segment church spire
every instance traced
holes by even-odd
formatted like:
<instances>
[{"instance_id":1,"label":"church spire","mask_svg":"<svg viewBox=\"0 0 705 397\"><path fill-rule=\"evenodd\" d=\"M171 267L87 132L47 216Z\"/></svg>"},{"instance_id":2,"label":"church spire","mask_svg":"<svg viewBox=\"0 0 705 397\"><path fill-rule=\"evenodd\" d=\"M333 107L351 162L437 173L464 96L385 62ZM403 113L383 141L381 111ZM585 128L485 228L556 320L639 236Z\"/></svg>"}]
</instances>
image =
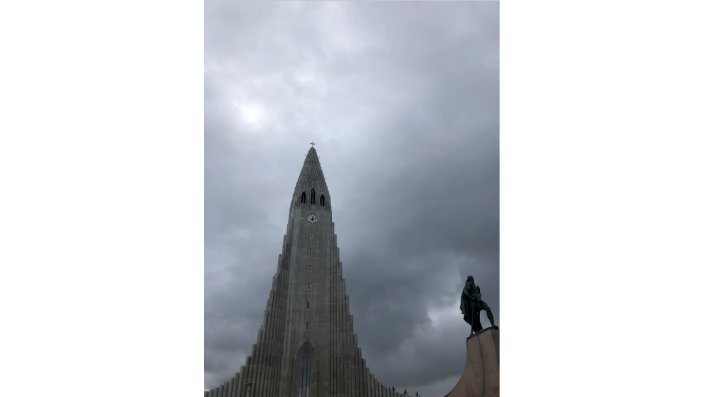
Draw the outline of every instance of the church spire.
<instances>
[{"instance_id":1,"label":"church spire","mask_svg":"<svg viewBox=\"0 0 705 397\"><path fill-rule=\"evenodd\" d=\"M251 353L235 376L217 388L206 392L205 397L231 396L236 397L314 397L318 396L353 397L405 397L379 382L367 366L358 345L350 311L332 216L328 191L316 150L311 146L303 164L291 204L288 223L265 311L264 318Z\"/></svg>"},{"instance_id":2,"label":"church spire","mask_svg":"<svg viewBox=\"0 0 705 397\"><path fill-rule=\"evenodd\" d=\"M326 206L329 196L327 185L325 179L317 153L315 149L312 145L308 152L303 164L296 186L294 194L294 199L302 203L308 203ZM321 203L321 195L323 195L323 203Z\"/></svg>"}]
</instances>

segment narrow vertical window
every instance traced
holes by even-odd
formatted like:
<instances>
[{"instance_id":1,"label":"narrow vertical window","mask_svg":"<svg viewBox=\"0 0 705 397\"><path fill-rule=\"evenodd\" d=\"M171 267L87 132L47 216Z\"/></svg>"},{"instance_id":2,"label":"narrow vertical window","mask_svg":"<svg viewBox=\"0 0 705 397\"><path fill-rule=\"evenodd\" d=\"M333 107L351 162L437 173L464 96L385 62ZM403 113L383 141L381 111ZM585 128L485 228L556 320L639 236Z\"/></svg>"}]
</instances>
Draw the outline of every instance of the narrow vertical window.
<instances>
[{"instance_id":1,"label":"narrow vertical window","mask_svg":"<svg viewBox=\"0 0 705 397\"><path fill-rule=\"evenodd\" d=\"M298 397L309 397L310 383L310 373L311 371L310 356L308 351L301 351L299 358L300 371L299 380L299 384ZM308 330L308 322L307 325Z\"/></svg>"},{"instance_id":2,"label":"narrow vertical window","mask_svg":"<svg viewBox=\"0 0 705 397\"><path fill-rule=\"evenodd\" d=\"M311 290L311 284L309 283L307 283L307 288L306 286L308 292L309 291Z\"/></svg>"},{"instance_id":3,"label":"narrow vertical window","mask_svg":"<svg viewBox=\"0 0 705 397\"><path fill-rule=\"evenodd\" d=\"M311 232L310 237L311 241L314 237L314 236Z\"/></svg>"},{"instance_id":4,"label":"narrow vertical window","mask_svg":"<svg viewBox=\"0 0 705 397\"><path fill-rule=\"evenodd\" d=\"M307 330L308 332L309 328L309 322L306 322L305 325L305 330Z\"/></svg>"},{"instance_id":5,"label":"narrow vertical window","mask_svg":"<svg viewBox=\"0 0 705 397\"><path fill-rule=\"evenodd\" d=\"M306 193L304 192L302 192L300 201L302 202L300 203L306 203Z\"/></svg>"},{"instance_id":6,"label":"narrow vertical window","mask_svg":"<svg viewBox=\"0 0 705 397\"><path fill-rule=\"evenodd\" d=\"M312 189L311 192L311 204L315 204L315 189Z\"/></svg>"},{"instance_id":7,"label":"narrow vertical window","mask_svg":"<svg viewBox=\"0 0 705 397\"><path fill-rule=\"evenodd\" d=\"M310 307L310 303L308 300L306 303L306 309L309 309Z\"/></svg>"},{"instance_id":8,"label":"narrow vertical window","mask_svg":"<svg viewBox=\"0 0 705 397\"><path fill-rule=\"evenodd\" d=\"M312 253L312 251L310 247L308 250L308 254L311 255Z\"/></svg>"},{"instance_id":9,"label":"narrow vertical window","mask_svg":"<svg viewBox=\"0 0 705 397\"><path fill-rule=\"evenodd\" d=\"M310 264L308 267L308 272L311 272L312 271L312 267Z\"/></svg>"},{"instance_id":10,"label":"narrow vertical window","mask_svg":"<svg viewBox=\"0 0 705 397\"><path fill-rule=\"evenodd\" d=\"M326 196L322 195L320 197L320 206L324 206L325 204L325 197Z\"/></svg>"}]
</instances>

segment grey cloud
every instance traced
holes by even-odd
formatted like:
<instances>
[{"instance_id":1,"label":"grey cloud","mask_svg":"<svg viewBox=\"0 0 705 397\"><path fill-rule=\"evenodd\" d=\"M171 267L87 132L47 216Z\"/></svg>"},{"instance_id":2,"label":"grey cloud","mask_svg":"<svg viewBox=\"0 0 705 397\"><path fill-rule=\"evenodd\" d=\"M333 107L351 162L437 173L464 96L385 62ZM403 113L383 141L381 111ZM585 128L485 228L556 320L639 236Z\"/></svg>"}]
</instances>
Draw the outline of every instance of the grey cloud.
<instances>
[{"instance_id":1,"label":"grey cloud","mask_svg":"<svg viewBox=\"0 0 705 397\"><path fill-rule=\"evenodd\" d=\"M386 383L439 395L448 391L449 380L460 373L464 359L463 342L469 330L460 317L458 299L466 274L474 274L499 323L499 245L498 4L483 2L423 3L300 3L206 2L205 105L205 264L206 314L205 365L206 387L215 385L237 370L255 341L281 248L292 191L310 141L315 141L328 184L352 313L361 348L372 371Z\"/></svg>"}]
</instances>

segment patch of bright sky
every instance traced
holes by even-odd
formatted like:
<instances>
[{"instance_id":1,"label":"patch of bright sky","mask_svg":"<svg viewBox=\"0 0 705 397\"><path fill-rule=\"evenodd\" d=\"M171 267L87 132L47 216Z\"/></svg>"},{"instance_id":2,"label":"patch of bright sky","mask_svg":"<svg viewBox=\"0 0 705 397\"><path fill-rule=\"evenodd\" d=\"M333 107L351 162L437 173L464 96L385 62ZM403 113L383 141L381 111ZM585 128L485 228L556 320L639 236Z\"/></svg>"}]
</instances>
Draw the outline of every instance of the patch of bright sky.
<instances>
[{"instance_id":1,"label":"patch of bright sky","mask_svg":"<svg viewBox=\"0 0 705 397\"><path fill-rule=\"evenodd\" d=\"M431 321L433 328L439 328L447 326L447 324L459 321L458 319L462 320L459 306L459 302L454 302L451 304L440 307L434 307L429 310L427 314Z\"/></svg>"},{"instance_id":2,"label":"patch of bright sky","mask_svg":"<svg viewBox=\"0 0 705 397\"><path fill-rule=\"evenodd\" d=\"M261 128L266 120L267 116L266 110L258 103L251 102L237 105L238 114L241 121L250 128L245 131L249 132L258 132Z\"/></svg>"}]
</instances>

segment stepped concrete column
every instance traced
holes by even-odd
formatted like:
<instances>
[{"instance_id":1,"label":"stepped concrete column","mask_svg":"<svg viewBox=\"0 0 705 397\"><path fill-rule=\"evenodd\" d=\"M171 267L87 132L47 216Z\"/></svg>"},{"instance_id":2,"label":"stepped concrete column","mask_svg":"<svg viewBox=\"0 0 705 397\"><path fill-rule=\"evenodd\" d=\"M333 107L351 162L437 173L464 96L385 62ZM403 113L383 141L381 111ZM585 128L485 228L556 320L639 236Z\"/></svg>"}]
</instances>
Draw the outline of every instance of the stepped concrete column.
<instances>
[{"instance_id":1,"label":"stepped concrete column","mask_svg":"<svg viewBox=\"0 0 705 397\"><path fill-rule=\"evenodd\" d=\"M499 328L495 327L491 327L481 331L466 340L466 362L461 376L456 386L444 397L499 397Z\"/></svg>"}]
</instances>

